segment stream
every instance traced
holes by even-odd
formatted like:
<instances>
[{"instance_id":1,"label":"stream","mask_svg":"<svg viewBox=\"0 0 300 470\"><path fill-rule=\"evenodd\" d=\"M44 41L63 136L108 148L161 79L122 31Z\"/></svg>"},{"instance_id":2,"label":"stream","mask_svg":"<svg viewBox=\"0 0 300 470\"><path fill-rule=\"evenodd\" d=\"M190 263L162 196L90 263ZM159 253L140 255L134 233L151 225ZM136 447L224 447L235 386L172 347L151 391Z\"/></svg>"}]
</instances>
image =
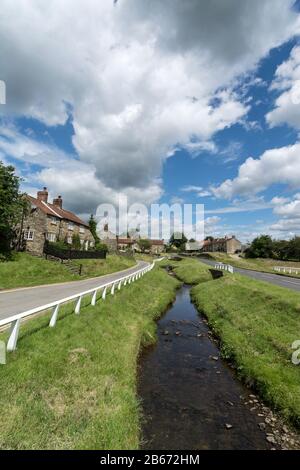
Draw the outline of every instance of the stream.
<instances>
[{"instance_id":1,"label":"stream","mask_svg":"<svg viewBox=\"0 0 300 470\"><path fill-rule=\"evenodd\" d=\"M173 450L232 449L236 450L269 449L273 446L266 441L266 434L258 427L261 420L245 403L252 394L236 377L234 372L220 357L220 352L212 336L205 319L201 317L190 300L190 286L183 286L177 294L176 301L158 323L158 341L154 346L144 351L140 360L139 375L139 396L141 400L144 418L142 425L142 449Z\"/></svg>"}]
</instances>

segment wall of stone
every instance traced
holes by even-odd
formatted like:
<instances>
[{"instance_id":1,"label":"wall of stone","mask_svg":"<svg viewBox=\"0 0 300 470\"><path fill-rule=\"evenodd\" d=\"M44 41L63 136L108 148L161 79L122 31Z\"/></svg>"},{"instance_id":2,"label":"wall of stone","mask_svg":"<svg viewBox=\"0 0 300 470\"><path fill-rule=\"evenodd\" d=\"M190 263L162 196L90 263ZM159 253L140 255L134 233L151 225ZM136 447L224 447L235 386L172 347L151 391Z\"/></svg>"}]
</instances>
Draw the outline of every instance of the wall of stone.
<instances>
[{"instance_id":1,"label":"wall of stone","mask_svg":"<svg viewBox=\"0 0 300 470\"><path fill-rule=\"evenodd\" d=\"M25 218L23 222L23 230L32 230L34 233L33 240L24 240L23 245L24 249L29 252L41 255L43 251L45 240L45 236L47 229L47 218L45 214L41 210L37 208L38 209L32 209L28 217Z\"/></svg>"},{"instance_id":2,"label":"wall of stone","mask_svg":"<svg viewBox=\"0 0 300 470\"><path fill-rule=\"evenodd\" d=\"M242 246L240 242L236 239L230 239L227 243L227 253L233 254L237 251L241 251L242 250Z\"/></svg>"}]
</instances>

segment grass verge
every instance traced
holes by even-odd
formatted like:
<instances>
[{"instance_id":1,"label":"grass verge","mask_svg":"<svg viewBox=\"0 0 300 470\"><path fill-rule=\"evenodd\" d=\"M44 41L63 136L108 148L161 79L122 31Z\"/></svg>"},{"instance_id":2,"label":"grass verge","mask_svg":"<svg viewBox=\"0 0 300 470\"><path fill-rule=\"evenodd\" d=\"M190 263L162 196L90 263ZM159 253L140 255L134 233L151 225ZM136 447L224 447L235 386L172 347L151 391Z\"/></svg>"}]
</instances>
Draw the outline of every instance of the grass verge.
<instances>
[{"instance_id":1,"label":"grass verge","mask_svg":"<svg viewBox=\"0 0 300 470\"><path fill-rule=\"evenodd\" d=\"M300 366L293 365L291 361L293 351L290 347L295 340L300 340L300 295L289 290L236 275L229 276L197 286L192 289L192 298L199 311L206 315L212 328L220 339L223 356L230 359L236 364L239 375L257 390L263 398L286 418L300 427Z\"/></svg>"},{"instance_id":2,"label":"grass verge","mask_svg":"<svg viewBox=\"0 0 300 470\"><path fill-rule=\"evenodd\" d=\"M271 259L264 259L260 258L254 259L238 257L237 255L230 255L222 253L208 253L203 255L203 257L208 257L218 262L222 262L226 264L230 264L235 267L245 269L276 274L279 274L273 269L275 266L290 267L300 268L300 262L295 262L283 261ZM300 275L286 273L281 272L280 274L285 276L292 277L300 277Z\"/></svg>"},{"instance_id":3,"label":"grass verge","mask_svg":"<svg viewBox=\"0 0 300 470\"><path fill-rule=\"evenodd\" d=\"M82 276L73 273L63 264L41 258L33 257L26 253L17 253L12 261L6 262L0 262L0 289L4 289L35 286L39 285L79 280L91 277L95 277L126 269L136 264L134 259L115 255L108 255L106 260L97 259L93 260L83 260L73 261L73 264L83 264Z\"/></svg>"},{"instance_id":4,"label":"grass verge","mask_svg":"<svg viewBox=\"0 0 300 470\"><path fill-rule=\"evenodd\" d=\"M196 260L192 259L183 259L180 261L174 261L170 259L160 262L160 266L163 267L170 266L178 278L179 279L187 284L194 285L211 280L212 276L209 270L211 268Z\"/></svg>"},{"instance_id":5,"label":"grass verge","mask_svg":"<svg viewBox=\"0 0 300 470\"><path fill-rule=\"evenodd\" d=\"M8 363L0 368L0 410L1 416L0 449L137 449L139 442L139 404L136 394L136 367L140 346L154 343L156 335L156 320L174 298L179 283L157 267L134 284L125 287L113 297L109 295L105 301L100 300L95 307L85 306L78 316L74 315L72 305L67 305L60 314L58 323L54 329L48 328L49 314L25 323L22 327L17 351L8 355Z\"/></svg>"}]
</instances>

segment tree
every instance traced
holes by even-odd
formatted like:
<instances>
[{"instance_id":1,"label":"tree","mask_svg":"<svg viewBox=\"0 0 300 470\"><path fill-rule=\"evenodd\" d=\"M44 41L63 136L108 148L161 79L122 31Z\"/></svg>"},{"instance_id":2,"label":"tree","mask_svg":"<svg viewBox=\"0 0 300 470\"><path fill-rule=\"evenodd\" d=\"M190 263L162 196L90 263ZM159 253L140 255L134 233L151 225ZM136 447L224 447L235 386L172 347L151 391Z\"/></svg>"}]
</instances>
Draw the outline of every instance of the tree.
<instances>
[{"instance_id":1,"label":"tree","mask_svg":"<svg viewBox=\"0 0 300 470\"><path fill-rule=\"evenodd\" d=\"M89 227L90 231L93 236L95 240L95 244L99 243L100 241L100 239L97 234L97 223L92 213L89 220Z\"/></svg>"},{"instance_id":2,"label":"tree","mask_svg":"<svg viewBox=\"0 0 300 470\"><path fill-rule=\"evenodd\" d=\"M205 241L210 241L210 242L214 241L214 237L210 236L207 236L205 239Z\"/></svg>"},{"instance_id":3,"label":"tree","mask_svg":"<svg viewBox=\"0 0 300 470\"><path fill-rule=\"evenodd\" d=\"M140 239L138 242L139 247L143 253L148 250L150 250L151 246L151 244L150 240L146 239Z\"/></svg>"},{"instance_id":4,"label":"tree","mask_svg":"<svg viewBox=\"0 0 300 470\"><path fill-rule=\"evenodd\" d=\"M253 240L250 246L246 251L245 253L246 257L251 258L272 258L274 255L274 243L272 239L269 235L261 235Z\"/></svg>"},{"instance_id":5,"label":"tree","mask_svg":"<svg viewBox=\"0 0 300 470\"><path fill-rule=\"evenodd\" d=\"M173 246L179 249L184 249L187 242L188 241L184 234L185 233L173 233L171 237L169 242L171 246Z\"/></svg>"},{"instance_id":6,"label":"tree","mask_svg":"<svg viewBox=\"0 0 300 470\"><path fill-rule=\"evenodd\" d=\"M15 170L13 166L5 166L0 160L0 259L10 259L16 238L18 225L20 226L22 219L22 217L28 209L28 203L24 195L20 193L19 188L20 182L20 178L15 175Z\"/></svg>"}]
</instances>

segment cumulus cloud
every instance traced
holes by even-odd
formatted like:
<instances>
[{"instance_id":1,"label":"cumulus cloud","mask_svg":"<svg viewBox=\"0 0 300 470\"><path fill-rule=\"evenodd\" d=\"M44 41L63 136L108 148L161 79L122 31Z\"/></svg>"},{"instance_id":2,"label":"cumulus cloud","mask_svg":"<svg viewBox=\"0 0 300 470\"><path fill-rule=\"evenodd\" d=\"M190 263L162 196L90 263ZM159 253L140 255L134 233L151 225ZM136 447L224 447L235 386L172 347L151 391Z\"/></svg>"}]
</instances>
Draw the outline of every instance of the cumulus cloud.
<instances>
[{"instance_id":1,"label":"cumulus cloud","mask_svg":"<svg viewBox=\"0 0 300 470\"><path fill-rule=\"evenodd\" d=\"M277 68L276 75L271 87L272 89L282 91L275 102L275 108L270 112L266 116L267 121L271 127L286 123L293 127L300 129L300 107L299 109L300 101L300 47L296 46L291 50L290 58Z\"/></svg>"},{"instance_id":2,"label":"cumulus cloud","mask_svg":"<svg viewBox=\"0 0 300 470\"><path fill-rule=\"evenodd\" d=\"M233 179L229 179L223 182L220 186L211 188L211 190L217 198L231 199L235 196L247 196L259 193L275 183L281 183L289 185L292 187L299 187L300 183L300 142L296 144L280 148L271 149L266 151L257 159L250 157L239 167L238 176Z\"/></svg>"},{"instance_id":3,"label":"cumulus cloud","mask_svg":"<svg viewBox=\"0 0 300 470\"><path fill-rule=\"evenodd\" d=\"M40 158L40 163L46 167L40 174L40 179L63 193L71 184L71 178L77 183L77 198L89 202L94 196L107 198L112 192L119 191L147 199L156 198L161 194L159 178L163 163L177 145L186 146L192 154L204 149L214 151L212 140L214 133L242 120L249 108L232 90L231 84L236 77L252 68L270 50L293 36L299 30L298 17L292 8L293 0L235 0L202 2L173 0L145 2L137 0L111 1L85 0L55 0L47 3L36 0L2 0L0 22L0 48L1 78L7 83L7 104L5 111L18 116L23 115L35 118L50 126L66 123L70 109L73 117L74 133L73 143L82 165L68 173L68 168L55 179L55 164L49 164L46 156Z\"/></svg>"},{"instance_id":4,"label":"cumulus cloud","mask_svg":"<svg viewBox=\"0 0 300 470\"><path fill-rule=\"evenodd\" d=\"M295 236L295 232L299 232L300 228L300 219L298 218L296 219L283 219L271 225L270 229L273 231L279 232L279 234L282 232L288 232L289 237Z\"/></svg>"}]
</instances>

